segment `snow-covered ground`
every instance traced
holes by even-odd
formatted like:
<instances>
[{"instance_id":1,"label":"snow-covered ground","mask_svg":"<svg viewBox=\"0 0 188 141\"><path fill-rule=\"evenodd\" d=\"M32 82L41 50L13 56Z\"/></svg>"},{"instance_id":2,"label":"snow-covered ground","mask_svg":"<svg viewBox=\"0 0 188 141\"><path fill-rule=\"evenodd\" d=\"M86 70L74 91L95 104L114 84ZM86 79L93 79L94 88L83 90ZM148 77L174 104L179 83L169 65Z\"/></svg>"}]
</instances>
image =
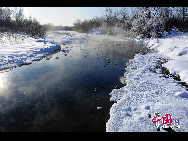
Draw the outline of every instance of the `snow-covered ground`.
<instances>
[{"instance_id":1,"label":"snow-covered ground","mask_svg":"<svg viewBox=\"0 0 188 141\"><path fill-rule=\"evenodd\" d=\"M49 54L51 54L58 50L62 49L61 48L60 46L54 43L41 38L35 38L29 37L25 35L17 34L8 34L4 33L0 35L0 70L2 70L19 66L32 63L32 61L40 60L42 58Z\"/></svg>"},{"instance_id":2,"label":"snow-covered ground","mask_svg":"<svg viewBox=\"0 0 188 141\"><path fill-rule=\"evenodd\" d=\"M164 64L164 65L170 72L171 73L175 75L179 75L182 81L186 82L188 85L188 34L186 33L179 33L181 32L176 33L174 30L170 35L167 35L167 37L164 37L158 40L158 43L156 39L154 40L146 40L145 42L149 48L159 51L159 53L163 54L169 57L171 60Z\"/></svg>"},{"instance_id":3,"label":"snow-covered ground","mask_svg":"<svg viewBox=\"0 0 188 141\"><path fill-rule=\"evenodd\" d=\"M0 36L0 70L9 69L19 66L23 65L30 64L34 61L40 60L48 55L60 50L65 52L71 48L72 46L81 45L86 38L88 37L87 34L84 34L73 31L58 31L52 32L48 32L46 37L44 38L46 39L40 38L33 38L22 34L18 34L14 33L15 34L5 33L1 33Z\"/></svg>"},{"instance_id":4,"label":"snow-covered ground","mask_svg":"<svg viewBox=\"0 0 188 141\"><path fill-rule=\"evenodd\" d=\"M149 53L145 55L137 54L134 59L130 60L126 66L126 71L124 75L120 80L127 85L122 88L118 89L114 89L111 93L111 101L115 101L117 103L114 103L110 110L110 118L106 125L106 131L109 132L152 132L156 132L158 127L163 131L162 127L169 122L174 131L187 132L188 130L188 93L185 87L181 86L178 81L175 80L171 77L167 77L162 72L159 62L163 61L162 66L166 67L170 72L175 75L179 75L182 81L188 83L188 34L172 31L171 34L165 36L159 39L141 39L142 43L146 44L148 48L154 49L156 53ZM159 121L158 120L159 126L152 122L156 120L154 113L158 113L160 114ZM171 118L168 116L167 120L165 120L163 125L163 118L166 114L170 114ZM179 123L179 128L175 128L175 124ZM170 120L168 119L172 119L172 124ZM168 60L167 62L163 60Z\"/></svg>"}]
</instances>

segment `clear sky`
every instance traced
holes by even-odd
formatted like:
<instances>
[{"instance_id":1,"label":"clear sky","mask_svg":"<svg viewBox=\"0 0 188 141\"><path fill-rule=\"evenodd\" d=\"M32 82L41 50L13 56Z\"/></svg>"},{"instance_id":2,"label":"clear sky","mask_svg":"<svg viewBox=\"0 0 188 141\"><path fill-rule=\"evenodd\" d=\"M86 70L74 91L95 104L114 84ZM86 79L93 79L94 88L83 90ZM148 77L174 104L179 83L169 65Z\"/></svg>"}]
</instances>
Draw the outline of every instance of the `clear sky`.
<instances>
[{"instance_id":1,"label":"clear sky","mask_svg":"<svg viewBox=\"0 0 188 141\"><path fill-rule=\"evenodd\" d=\"M101 16L103 15L106 8L107 7L23 7L25 16L28 17L30 16L37 19L41 24L45 24L50 23L54 24L56 26L62 25L63 26L72 26L74 21L75 21L78 19L82 20L87 19L93 18L95 16ZM112 9L116 9L118 8L114 8Z\"/></svg>"}]
</instances>

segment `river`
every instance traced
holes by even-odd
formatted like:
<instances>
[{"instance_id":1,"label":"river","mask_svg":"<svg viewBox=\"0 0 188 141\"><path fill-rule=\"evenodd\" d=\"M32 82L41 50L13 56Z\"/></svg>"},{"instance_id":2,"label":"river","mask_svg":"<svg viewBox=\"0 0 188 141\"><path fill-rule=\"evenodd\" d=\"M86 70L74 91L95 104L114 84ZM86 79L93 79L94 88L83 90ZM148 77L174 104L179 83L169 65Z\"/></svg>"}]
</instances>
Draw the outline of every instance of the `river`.
<instances>
[{"instance_id":1,"label":"river","mask_svg":"<svg viewBox=\"0 0 188 141\"><path fill-rule=\"evenodd\" d=\"M24 66L15 68L12 70L4 71L0 73L0 131L12 131L16 132L31 131L39 132L37 131L64 132L78 132L82 131L87 132L95 131L100 132L105 132L106 128L106 123L110 117L109 112L112 105L109 94L113 89L122 87L124 85L120 83L120 77L125 73L125 63L134 55L130 55L130 50L125 49L125 46L120 43L118 46L111 45L107 47L106 46L87 44L80 46L65 47L60 51L43 59Z\"/></svg>"}]
</instances>

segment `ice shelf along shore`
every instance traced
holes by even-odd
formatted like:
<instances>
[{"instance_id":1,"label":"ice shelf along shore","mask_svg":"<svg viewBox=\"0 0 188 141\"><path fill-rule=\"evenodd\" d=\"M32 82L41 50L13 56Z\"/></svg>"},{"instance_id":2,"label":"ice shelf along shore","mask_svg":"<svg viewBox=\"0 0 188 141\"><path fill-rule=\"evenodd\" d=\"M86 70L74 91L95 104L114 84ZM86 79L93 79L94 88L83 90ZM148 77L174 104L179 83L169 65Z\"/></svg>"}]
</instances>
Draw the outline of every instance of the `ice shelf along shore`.
<instances>
[{"instance_id":1,"label":"ice shelf along shore","mask_svg":"<svg viewBox=\"0 0 188 141\"><path fill-rule=\"evenodd\" d=\"M157 128L165 132L164 127L165 123L161 120L158 125L157 125L151 121L157 116L153 113L160 113L160 117L165 117L166 113L171 115L170 119L172 119L170 127L175 131L180 132L188 132L188 93L185 87L180 84L179 81L175 80L167 74L163 74L160 65L168 69L171 74L180 76L181 81L188 83L188 34L173 31L169 33L164 33L163 37L158 39L140 39L141 42L145 44L149 48L155 50L155 53L149 53L145 55L139 54L135 55L134 59L131 59L127 64L125 69L126 71L124 75L121 79L122 83L126 83L126 86L119 89L115 89L110 93L111 97L110 100L115 102L112 106L110 110L110 118L106 124L106 132L157 132ZM161 64L160 63L161 60L168 60ZM178 121L178 128L176 127L176 123L173 121Z\"/></svg>"}]
</instances>

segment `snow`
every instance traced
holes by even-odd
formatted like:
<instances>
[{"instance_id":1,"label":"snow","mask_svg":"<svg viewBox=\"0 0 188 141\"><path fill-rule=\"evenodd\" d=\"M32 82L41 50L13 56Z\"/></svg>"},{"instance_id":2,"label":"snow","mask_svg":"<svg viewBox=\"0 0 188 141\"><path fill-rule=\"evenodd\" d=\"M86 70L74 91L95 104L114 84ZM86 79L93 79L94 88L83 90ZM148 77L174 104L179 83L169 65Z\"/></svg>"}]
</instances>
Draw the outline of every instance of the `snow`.
<instances>
[{"instance_id":1,"label":"snow","mask_svg":"<svg viewBox=\"0 0 188 141\"><path fill-rule=\"evenodd\" d=\"M67 52L74 46L74 47L82 45L83 42L91 37L95 36L99 38L100 35L95 34L94 32L99 32L98 30L94 31L93 30L93 34L80 33L73 31L63 31L59 30L61 31L51 31L47 32L47 36L44 38L33 38L20 33L16 33L12 34L8 33L0 33L0 70L9 69L19 66L30 64L34 61L37 61L45 57L50 54L54 53L55 51L60 50L66 53Z\"/></svg>"},{"instance_id":2,"label":"snow","mask_svg":"<svg viewBox=\"0 0 188 141\"><path fill-rule=\"evenodd\" d=\"M44 38L33 38L22 34L18 34L14 33L15 34L5 33L0 33L0 70L9 69L19 66L30 64L34 61L36 61L40 60L48 55L60 50L64 52L68 52L73 45L75 46L79 46L80 45L87 39L88 35L84 33L80 33L73 31L49 31L46 37Z\"/></svg>"},{"instance_id":3,"label":"snow","mask_svg":"<svg viewBox=\"0 0 188 141\"><path fill-rule=\"evenodd\" d=\"M99 106L98 108L97 106L97 110L99 110L103 108Z\"/></svg>"},{"instance_id":4,"label":"snow","mask_svg":"<svg viewBox=\"0 0 188 141\"><path fill-rule=\"evenodd\" d=\"M127 85L119 89L115 89L110 93L111 97L110 100L115 102L110 109L110 118L106 124L106 132L157 132L157 125L151 121L155 117L154 113L159 112L163 117L167 114L171 114L173 119L180 119L180 128L173 128L173 130L180 132L188 132L188 93L185 87L171 77L170 76L166 77L166 74L162 74L161 65L167 68L171 74L178 75L180 76L181 81L188 83L188 34L174 31L170 33L164 33L162 38L156 39L137 39L137 41L146 45L146 46L154 51L153 53L149 53L145 55L138 54L126 64L124 77L119 80ZM127 39L118 37L103 35L101 31L99 30L92 29L90 34L80 33L72 31L61 31L49 32L46 38L34 38L19 34L10 35L8 34L0 34L0 70L32 63L32 61L39 60L48 55L53 53L58 50L60 50L64 52L74 46L75 47L81 45L87 39L92 39L93 42L89 42L95 44L99 41L108 40L115 42L122 42ZM161 128L164 126L160 122L159 126L161 130L159 131L165 131ZM167 60L162 64L158 64L162 60ZM99 110L103 107L98 106L96 110ZM151 114L151 117L147 116Z\"/></svg>"},{"instance_id":5,"label":"snow","mask_svg":"<svg viewBox=\"0 0 188 141\"><path fill-rule=\"evenodd\" d=\"M115 89L110 93L111 97L110 100L115 102L112 106L110 110L110 118L106 124L106 132L157 132L157 128L156 124L151 121L155 117L154 113L159 112L163 116L169 113L172 117L172 120L179 119L180 123L179 128L175 128L175 126L172 126L174 131L181 132L188 132L188 93L185 87L171 77L166 74L162 74L162 72L159 61L163 59L168 61L161 64L169 70L171 74L179 75L181 80L188 83L188 53L188 34L179 32L173 31L169 34L165 32L163 37L158 39L137 39L137 41L144 44L149 48L154 50L154 52L146 54L147 55L138 54L126 64L126 71L123 77L120 79L122 83L126 83L126 86L119 89ZM160 131L164 132L162 122L160 122L159 127ZM150 119L148 115L151 115Z\"/></svg>"},{"instance_id":6,"label":"snow","mask_svg":"<svg viewBox=\"0 0 188 141\"><path fill-rule=\"evenodd\" d=\"M149 48L157 50L158 52L167 56L170 58L170 61L169 61L162 66L166 67L169 70L171 74L178 75L180 76L181 80L187 83L188 83L188 53L188 34L184 33L178 32L177 33L173 31L171 34L166 37L165 37L158 39L158 43L156 39L150 40L145 40L145 42Z\"/></svg>"},{"instance_id":7,"label":"snow","mask_svg":"<svg viewBox=\"0 0 188 141\"><path fill-rule=\"evenodd\" d=\"M110 100L115 102L112 106L110 110L110 118L106 124L106 131L109 132L157 132L157 126L151 120L155 117L154 113L159 112L163 117L167 114L171 114L173 121L178 118L180 121L180 128L173 128L173 130L181 132L188 132L188 93L185 87L181 86L178 81L177 81L170 77L168 79L165 74L162 74L162 71L159 66L159 61L164 60L168 62L161 64L169 69L172 74L179 74L181 79L186 82L187 79L186 74L188 69L186 63L187 59L188 46L186 46L188 37L187 34L174 31L170 32L172 34L164 33L164 37L158 39L142 39L138 41L141 43L146 44L148 48L155 50L155 53L150 53L145 55L137 54L134 59L130 60L126 66L126 71L123 77L120 79L122 83L127 83L124 87L119 89L115 89L110 93L111 97ZM67 48L76 47L74 46L80 45L87 39L93 39L89 42L95 44L102 40L108 40L116 42L122 42L126 40L126 38L117 37L104 35L100 32L94 29L92 29L90 34L80 33L72 31L58 31L49 33L46 39L54 42L61 45L62 51L63 51ZM160 131L165 131L161 128L164 126L160 124ZM97 107L97 110L101 109L103 107ZM151 118L147 117L151 114Z\"/></svg>"},{"instance_id":8,"label":"snow","mask_svg":"<svg viewBox=\"0 0 188 141\"><path fill-rule=\"evenodd\" d=\"M103 32L102 28L91 28L89 31L90 34L97 35L104 35L104 30Z\"/></svg>"},{"instance_id":9,"label":"snow","mask_svg":"<svg viewBox=\"0 0 188 141\"><path fill-rule=\"evenodd\" d=\"M62 49L61 48L60 46L52 42L46 40L42 38L33 38L25 35L19 34L14 33L14 34L1 33L0 38L0 70L7 69L23 65L30 64L32 63L32 61L40 60L41 59L49 54L51 54L58 50Z\"/></svg>"},{"instance_id":10,"label":"snow","mask_svg":"<svg viewBox=\"0 0 188 141\"><path fill-rule=\"evenodd\" d=\"M154 118L154 113L159 112L161 115L170 114L172 115L172 119L180 119L181 124L179 129L178 127L173 130L178 131L188 131L188 94L184 88L176 81L172 78L165 78L163 74L154 72L156 71L158 65L158 61L162 58L166 58L166 57L157 53L150 53L146 55L140 54L136 55L134 59L130 61L127 65L125 76L126 81L126 85L122 88L118 89L114 89L111 93L111 101L115 101L110 110L110 118L106 125L106 131L109 132L157 132L157 127L152 121L153 116ZM152 115L152 118L148 118L148 114Z\"/></svg>"}]
</instances>

